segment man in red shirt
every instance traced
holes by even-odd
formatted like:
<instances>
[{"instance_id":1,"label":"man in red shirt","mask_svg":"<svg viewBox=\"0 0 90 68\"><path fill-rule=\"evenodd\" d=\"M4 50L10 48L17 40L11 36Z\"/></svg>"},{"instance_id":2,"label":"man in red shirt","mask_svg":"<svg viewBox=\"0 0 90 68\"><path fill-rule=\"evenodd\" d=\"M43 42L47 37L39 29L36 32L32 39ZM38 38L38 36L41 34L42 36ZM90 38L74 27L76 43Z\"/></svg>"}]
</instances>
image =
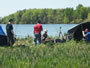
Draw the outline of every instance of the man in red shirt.
<instances>
[{"instance_id":1,"label":"man in red shirt","mask_svg":"<svg viewBox=\"0 0 90 68\"><path fill-rule=\"evenodd\" d=\"M38 40L40 44L41 42L41 32L43 29L42 25L39 23L41 23L40 19L34 27L34 36L35 36L34 40L35 44L37 44L37 40Z\"/></svg>"}]
</instances>

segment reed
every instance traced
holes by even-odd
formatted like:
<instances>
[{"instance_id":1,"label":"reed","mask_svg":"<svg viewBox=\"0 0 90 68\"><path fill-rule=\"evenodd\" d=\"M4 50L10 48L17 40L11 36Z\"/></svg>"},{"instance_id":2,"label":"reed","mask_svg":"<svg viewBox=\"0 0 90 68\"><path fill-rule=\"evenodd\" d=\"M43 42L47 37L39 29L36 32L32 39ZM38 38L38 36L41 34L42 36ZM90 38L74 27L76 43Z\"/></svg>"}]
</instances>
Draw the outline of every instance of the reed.
<instances>
[{"instance_id":1,"label":"reed","mask_svg":"<svg viewBox=\"0 0 90 68\"><path fill-rule=\"evenodd\" d=\"M65 42L66 43L56 43L52 45L48 43L49 44L41 44L35 45L31 44L33 43L33 41L32 37L27 37L29 38L17 39L15 45L14 43L13 47L0 47L0 68L90 68L90 58L89 60L90 54L90 44L88 43L84 43L86 42L81 41L77 43L77 42L73 40Z\"/></svg>"}]
</instances>

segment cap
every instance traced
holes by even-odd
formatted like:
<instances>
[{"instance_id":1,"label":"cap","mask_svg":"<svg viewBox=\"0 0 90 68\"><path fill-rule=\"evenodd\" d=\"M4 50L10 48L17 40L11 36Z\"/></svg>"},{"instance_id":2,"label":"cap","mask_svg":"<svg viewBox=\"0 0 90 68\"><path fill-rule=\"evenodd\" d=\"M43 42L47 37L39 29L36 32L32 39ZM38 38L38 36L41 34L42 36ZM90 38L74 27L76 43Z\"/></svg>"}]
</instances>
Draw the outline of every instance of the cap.
<instances>
[{"instance_id":1,"label":"cap","mask_svg":"<svg viewBox=\"0 0 90 68\"><path fill-rule=\"evenodd\" d=\"M9 22L12 22L13 20L14 19L9 19Z\"/></svg>"},{"instance_id":2,"label":"cap","mask_svg":"<svg viewBox=\"0 0 90 68\"><path fill-rule=\"evenodd\" d=\"M49 30L45 29L44 32L47 32Z\"/></svg>"},{"instance_id":3,"label":"cap","mask_svg":"<svg viewBox=\"0 0 90 68\"><path fill-rule=\"evenodd\" d=\"M36 22L41 23L41 21L39 20Z\"/></svg>"}]
</instances>

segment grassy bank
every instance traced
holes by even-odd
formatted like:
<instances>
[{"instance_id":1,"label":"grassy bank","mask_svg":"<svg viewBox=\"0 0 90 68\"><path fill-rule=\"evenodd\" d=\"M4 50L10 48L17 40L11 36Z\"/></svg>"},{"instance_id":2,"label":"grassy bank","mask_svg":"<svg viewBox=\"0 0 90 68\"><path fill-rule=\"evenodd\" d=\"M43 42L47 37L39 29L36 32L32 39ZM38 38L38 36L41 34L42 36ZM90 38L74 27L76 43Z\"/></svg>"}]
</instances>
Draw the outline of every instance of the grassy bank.
<instances>
[{"instance_id":1,"label":"grassy bank","mask_svg":"<svg viewBox=\"0 0 90 68\"><path fill-rule=\"evenodd\" d=\"M70 41L68 41L64 43L58 43L51 45L53 44L41 44L36 46L31 43L33 42L31 37L28 38L22 39L17 40L13 47L0 47L0 68L90 68L90 44L86 44L85 42L78 42L78 43L72 40Z\"/></svg>"}]
</instances>

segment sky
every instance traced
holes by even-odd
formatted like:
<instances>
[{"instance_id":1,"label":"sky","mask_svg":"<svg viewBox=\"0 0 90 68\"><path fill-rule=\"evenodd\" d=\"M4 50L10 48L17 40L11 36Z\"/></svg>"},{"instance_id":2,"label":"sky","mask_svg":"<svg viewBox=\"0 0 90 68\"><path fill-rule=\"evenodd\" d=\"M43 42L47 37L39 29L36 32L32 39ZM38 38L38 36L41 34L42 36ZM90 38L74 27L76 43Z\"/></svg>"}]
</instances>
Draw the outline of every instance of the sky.
<instances>
[{"instance_id":1,"label":"sky","mask_svg":"<svg viewBox=\"0 0 90 68\"><path fill-rule=\"evenodd\" d=\"M8 15L16 12L17 11L25 9L30 9L31 7L31 9L35 8L39 9L37 8L51 8L55 9L60 8L58 9L67 8L74 8L75 9L77 5L78 7L78 4L81 4L86 7L90 7L90 0L0 0L0 17L8 16Z\"/></svg>"}]
</instances>

